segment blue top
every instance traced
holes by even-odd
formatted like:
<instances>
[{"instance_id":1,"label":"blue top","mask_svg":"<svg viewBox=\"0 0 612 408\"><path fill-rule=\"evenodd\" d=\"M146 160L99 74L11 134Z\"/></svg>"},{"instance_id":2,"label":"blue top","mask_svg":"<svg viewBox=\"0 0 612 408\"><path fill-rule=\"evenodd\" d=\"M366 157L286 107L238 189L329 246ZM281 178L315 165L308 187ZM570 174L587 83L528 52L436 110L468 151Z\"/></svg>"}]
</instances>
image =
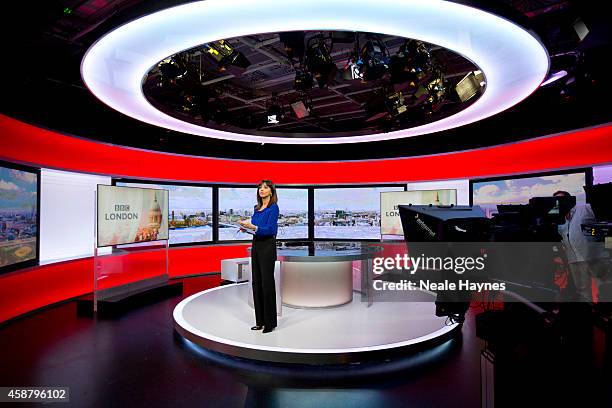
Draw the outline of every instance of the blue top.
<instances>
[{"instance_id":1,"label":"blue top","mask_svg":"<svg viewBox=\"0 0 612 408\"><path fill-rule=\"evenodd\" d=\"M254 235L263 237L268 236L277 236L278 227L279 209L278 204L274 203L269 205L261 211L256 210L256 206L255 205L254 213L252 217L251 222L253 225L257 226L257 230Z\"/></svg>"}]
</instances>

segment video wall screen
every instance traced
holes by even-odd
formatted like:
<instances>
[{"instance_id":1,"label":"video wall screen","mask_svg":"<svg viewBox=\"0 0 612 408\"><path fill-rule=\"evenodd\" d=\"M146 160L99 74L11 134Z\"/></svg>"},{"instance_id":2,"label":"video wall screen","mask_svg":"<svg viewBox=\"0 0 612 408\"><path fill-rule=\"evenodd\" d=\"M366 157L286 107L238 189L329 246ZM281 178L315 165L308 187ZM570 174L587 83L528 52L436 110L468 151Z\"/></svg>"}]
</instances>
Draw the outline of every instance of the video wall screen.
<instances>
[{"instance_id":1,"label":"video wall screen","mask_svg":"<svg viewBox=\"0 0 612 408\"><path fill-rule=\"evenodd\" d=\"M601 184L608 183L612 182L612 165L605 166L601 166L593 167L593 184Z\"/></svg>"},{"instance_id":2,"label":"video wall screen","mask_svg":"<svg viewBox=\"0 0 612 408\"><path fill-rule=\"evenodd\" d=\"M97 185L97 243L98 247L169 239L168 204L168 191L158 189L117 186Z\"/></svg>"},{"instance_id":3,"label":"video wall screen","mask_svg":"<svg viewBox=\"0 0 612 408\"><path fill-rule=\"evenodd\" d=\"M145 188L150 188L168 190L169 194L169 210L168 214L169 234L169 245L208 242L213 241L213 210L212 187L184 185L164 184L134 183L132 182L117 182L116 186L127 186Z\"/></svg>"},{"instance_id":4,"label":"video wall screen","mask_svg":"<svg viewBox=\"0 0 612 408\"><path fill-rule=\"evenodd\" d=\"M279 208L279 227L277 239L308 239L308 189L277 188L277 192Z\"/></svg>"},{"instance_id":5,"label":"video wall screen","mask_svg":"<svg viewBox=\"0 0 612 408\"><path fill-rule=\"evenodd\" d=\"M314 238L333 239L380 239L381 216L380 205L380 193L405 190L403 184L398 186L379 187L337 188L320 188L314 190Z\"/></svg>"},{"instance_id":6,"label":"video wall screen","mask_svg":"<svg viewBox=\"0 0 612 408\"><path fill-rule=\"evenodd\" d=\"M254 207L257 203L257 187L241 187L237 188L219 188L219 240L252 240L252 235L242 231L236 226L241 219L250 219L254 211ZM278 230L277 239L306 239L308 235L308 189L277 188L277 192L279 211Z\"/></svg>"},{"instance_id":7,"label":"video wall screen","mask_svg":"<svg viewBox=\"0 0 612 408\"><path fill-rule=\"evenodd\" d=\"M577 203L584 203L586 198L583 186L585 186L589 177L588 170L582 169L573 172L566 172L555 174L518 176L503 178L472 180L472 204L482 207L487 217L492 217L497 211L497 204L527 204L532 197L550 197L557 191L566 191L576 197Z\"/></svg>"},{"instance_id":8,"label":"video wall screen","mask_svg":"<svg viewBox=\"0 0 612 408\"><path fill-rule=\"evenodd\" d=\"M417 190L394 192L383 192L380 194L381 224L380 235L403 235L403 230L398 209L398 205L406 205L410 204L417 205L446 205L457 204L457 189L440 189L438 190Z\"/></svg>"},{"instance_id":9,"label":"video wall screen","mask_svg":"<svg viewBox=\"0 0 612 408\"><path fill-rule=\"evenodd\" d=\"M39 182L40 174L38 170L18 167L0 163L0 272L6 272L21 267L33 265L38 262L38 240Z\"/></svg>"}]
</instances>

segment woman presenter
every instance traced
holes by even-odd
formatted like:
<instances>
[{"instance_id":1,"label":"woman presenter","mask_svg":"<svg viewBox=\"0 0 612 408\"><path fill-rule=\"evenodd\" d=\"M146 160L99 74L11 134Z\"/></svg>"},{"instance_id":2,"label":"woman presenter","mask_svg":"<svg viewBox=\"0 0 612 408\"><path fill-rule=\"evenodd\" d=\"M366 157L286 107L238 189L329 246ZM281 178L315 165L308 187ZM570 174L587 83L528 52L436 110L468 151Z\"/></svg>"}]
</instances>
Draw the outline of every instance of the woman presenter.
<instances>
[{"instance_id":1,"label":"woman presenter","mask_svg":"<svg viewBox=\"0 0 612 408\"><path fill-rule=\"evenodd\" d=\"M258 184L257 201L252 218L250 222L246 220L240 221L241 226L254 232L251 254L251 275L256 324L251 330L263 330L263 333L270 333L277 325L276 299L274 273L275 263L277 258L276 247L276 237L278 229L279 208L277 204L276 188L271 180L263 180Z\"/></svg>"}]
</instances>

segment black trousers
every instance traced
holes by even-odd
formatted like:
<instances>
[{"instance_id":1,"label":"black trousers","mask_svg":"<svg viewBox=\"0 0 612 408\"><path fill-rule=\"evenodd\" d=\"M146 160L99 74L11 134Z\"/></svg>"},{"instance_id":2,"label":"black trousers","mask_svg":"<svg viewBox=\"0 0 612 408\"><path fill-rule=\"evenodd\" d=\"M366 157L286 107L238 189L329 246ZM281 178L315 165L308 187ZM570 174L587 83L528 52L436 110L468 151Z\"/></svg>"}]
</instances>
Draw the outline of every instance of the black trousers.
<instances>
[{"instance_id":1,"label":"black trousers","mask_svg":"<svg viewBox=\"0 0 612 408\"><path fill-rule=\"evenodd\" d=\"M274 272L275 262L277 258L276 245L276 237L260 237L254 236L251 253L251 265L252 269L251 274L256 325L268 328L273 328L277 326L277 321L276 298Z\"/></svg>"}]
</instances>

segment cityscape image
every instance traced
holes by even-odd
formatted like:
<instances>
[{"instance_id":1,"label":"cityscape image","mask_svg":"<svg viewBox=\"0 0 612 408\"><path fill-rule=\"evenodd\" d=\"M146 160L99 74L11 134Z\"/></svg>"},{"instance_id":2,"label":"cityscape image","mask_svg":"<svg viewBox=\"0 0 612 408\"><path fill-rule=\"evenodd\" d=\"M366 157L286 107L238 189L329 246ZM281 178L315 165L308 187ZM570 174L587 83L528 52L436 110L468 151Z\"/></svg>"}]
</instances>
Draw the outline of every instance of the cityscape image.
<instances>
[{"instance_id":1,"label":"cityscape image","mask_svg":"<svg viewBox=\"0 0 612 408\"><path fill-rule=\"evenodd\" d=\"M403 186L396 187L337 188L328 188L316 189L314 193L315 219L315 238L352 239L380 239L380 192L405 191Z\"/></svg>"},{"instance_id":2,"label":"cityscape image","mask_svg":"<svg viewBox=\"0 0 612 408\"><path fill-rule=\"evenodd\" d=\"M219 188L219 240L247 240L252 239L252 234L240 231L238 222L243 219L250 219L253 214L256 203L257 189L252 187L248 188ZM277 188L279 211L278 232L277 239L306 239L308 235L308 191L304 189Z\"/></svg>"},{"instance_id":3,"label":"cityscape image","mask_svg":"<svg viewBox=\"0 0 612 408\"><path fill-rule=\"evenodd\" d=\"M118 182L116 186L123 186L162 189L169 191L169 211L168 215L169 223L169 244L177 244L194 243L212 241L212 188L208 187L177 185L152 184L146 183L132 183Z\"/></svg>"},{"instance_id":4,"label":"cityscape image","mask_svg":"<svg viewBox=\"0 0 612 408\"><path fill-rule=\"evenodd\" d=\"M37 183L37 174L25 171L0 167L0 268L8 266L37 258L37 196L38 192Z\"/></svg>"},{"instance_id":5,"label":"cityscape image","mask_svg":"<svg viewBox=\"0 0 612 408\"><path fill-rule=\"evenodd\" d=\"M583 187L585 184L585 172L522 178L510 178L503 180L473 182L473 204L481 207L484 211L487 217L492 217L494 213L497 213L497 205L502 204L527 204L530 198L535 197L550 197L557 191L561 190L566 191L575 196L578 203L584 203L586 198Z\"/></svg>"}]
</instances>

